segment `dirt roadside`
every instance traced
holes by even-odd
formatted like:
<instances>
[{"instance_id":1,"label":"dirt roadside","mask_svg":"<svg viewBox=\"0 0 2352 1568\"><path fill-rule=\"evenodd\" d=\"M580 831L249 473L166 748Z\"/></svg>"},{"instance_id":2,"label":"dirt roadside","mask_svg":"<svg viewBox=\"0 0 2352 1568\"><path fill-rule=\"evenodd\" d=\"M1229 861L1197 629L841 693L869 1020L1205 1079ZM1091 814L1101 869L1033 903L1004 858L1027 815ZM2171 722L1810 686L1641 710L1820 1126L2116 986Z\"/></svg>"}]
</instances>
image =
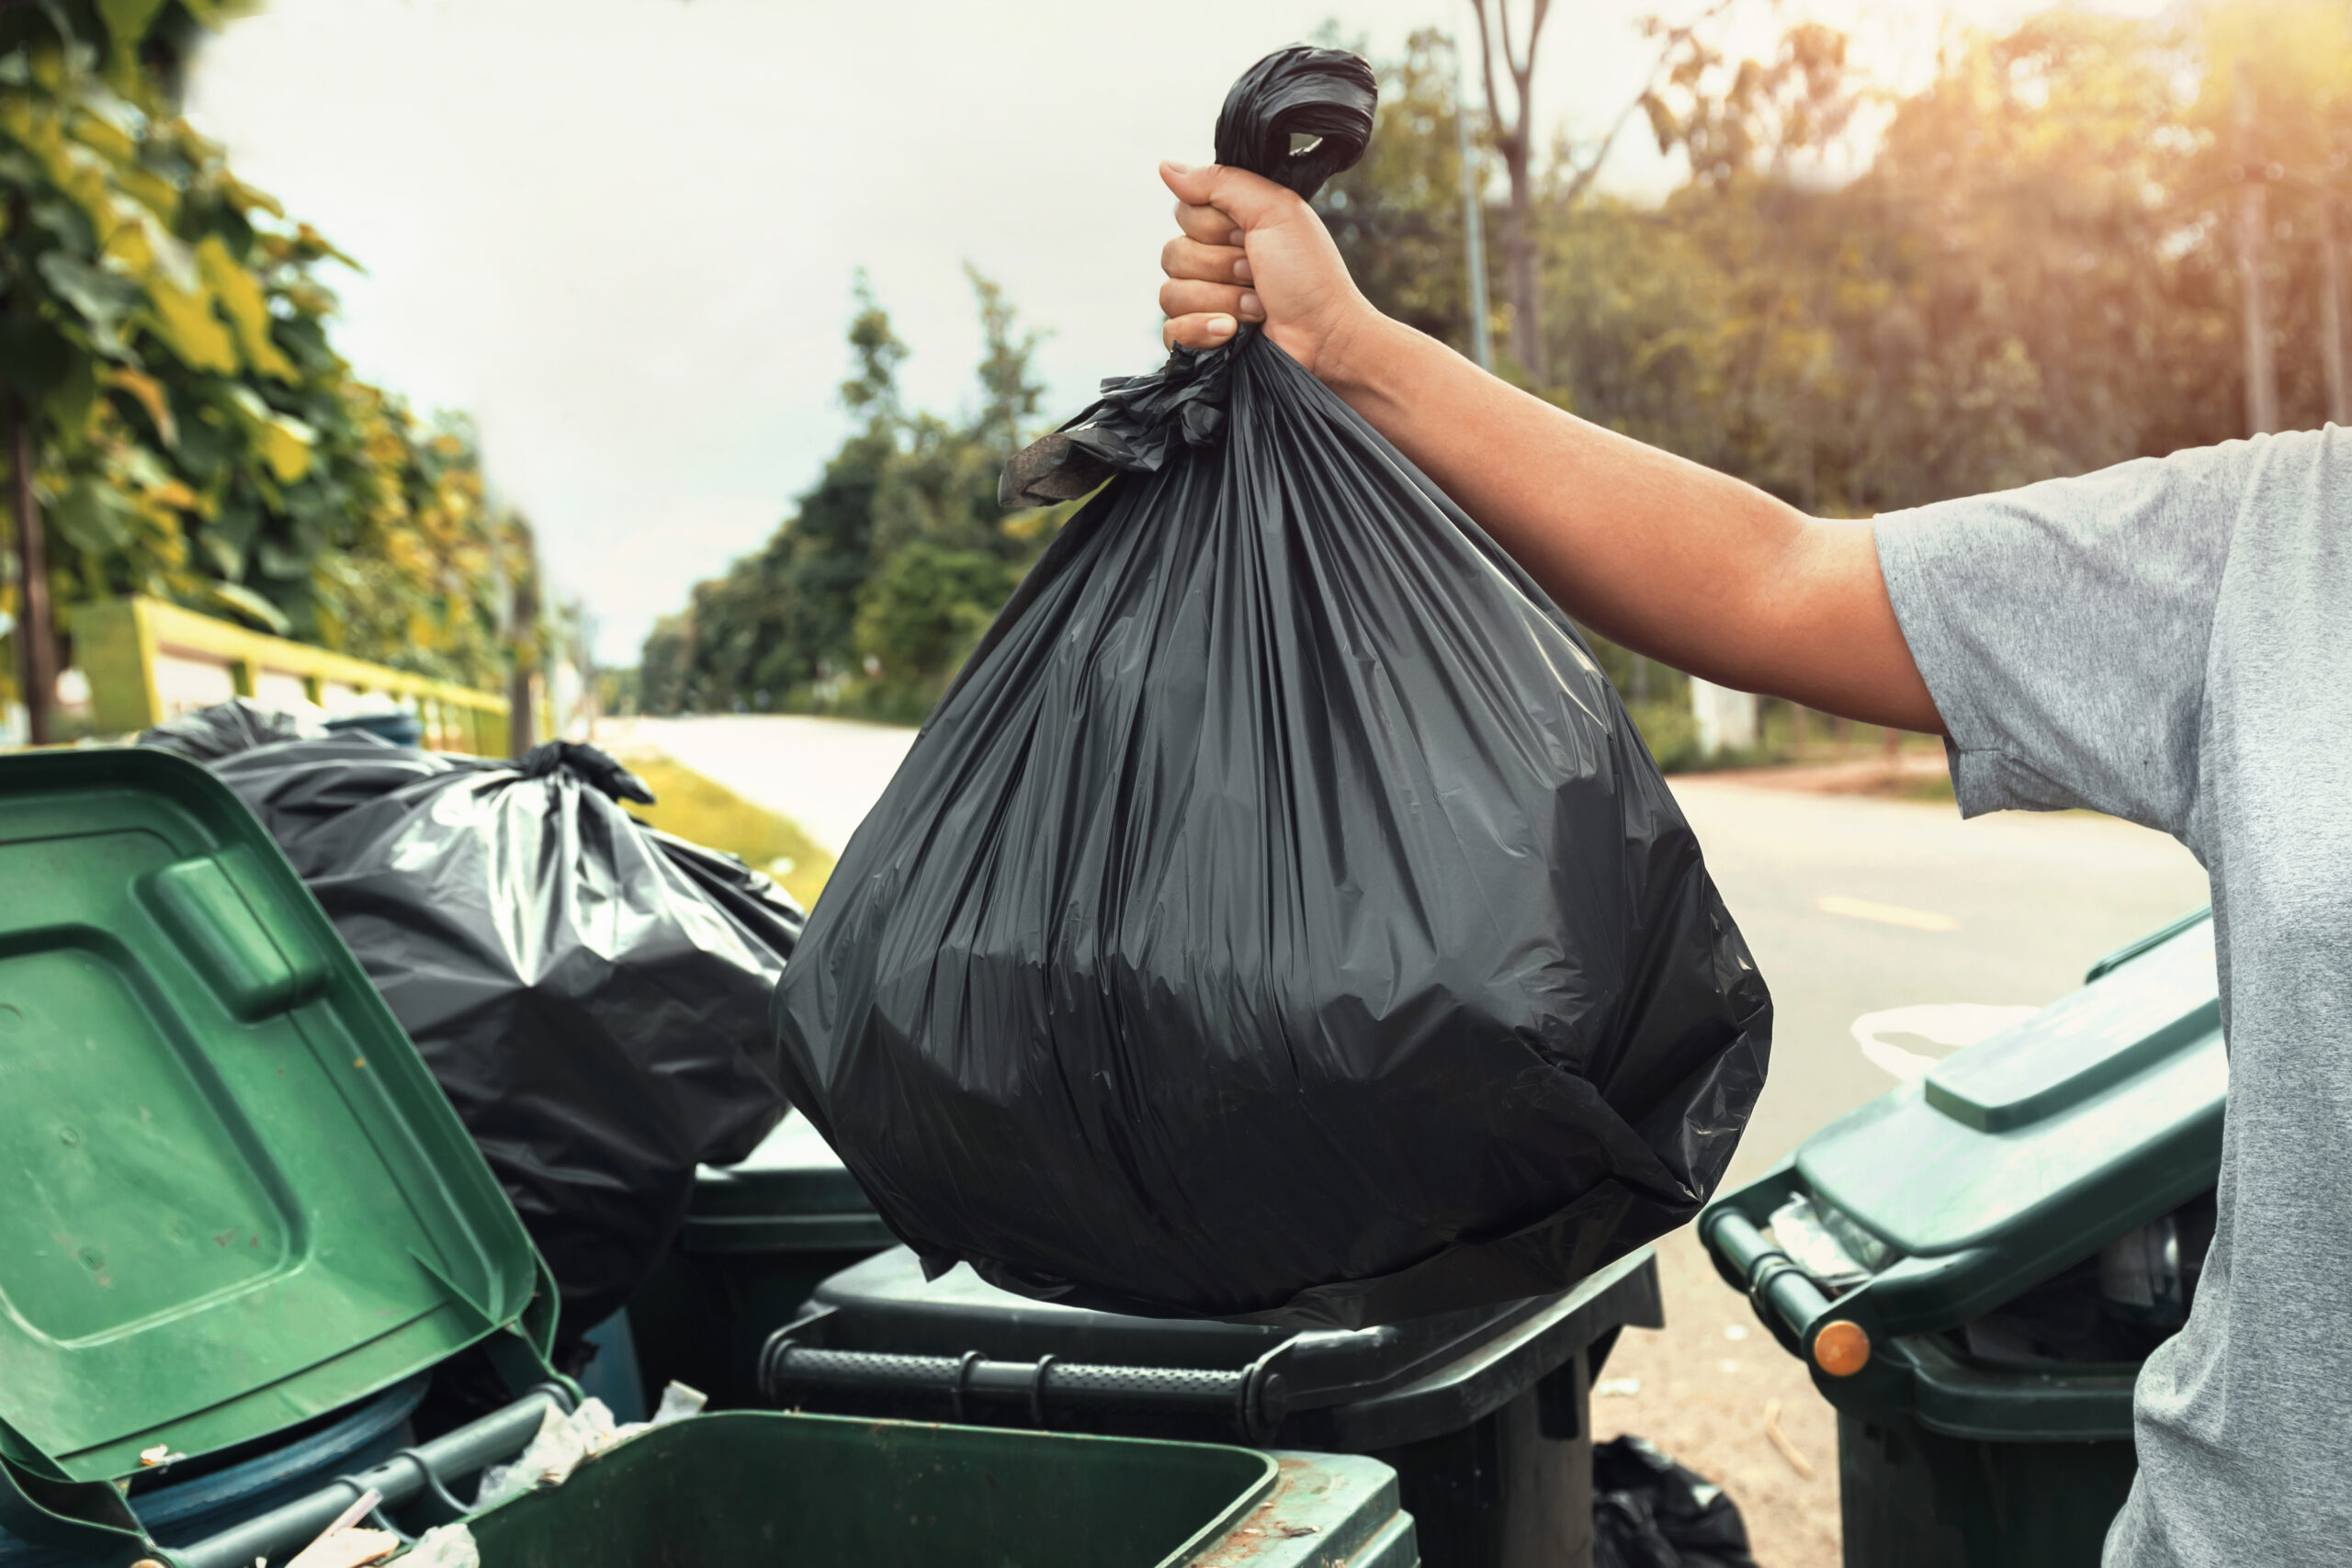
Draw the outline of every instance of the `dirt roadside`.
<instances>
[{"instance_id":1,"label":"dirt roadside","mask_svg":"<svg viewBox=\"0 0 2352 1568\"><path fill-rule=\"evenodd\" d=\"M1651 1440L1672 1458L1727 1491L1743 1513L1758 1568L1833 1568L1841 1559L1835 1417L1804 1370L1758 1323L1747 1302L1719 1278L1690 1227L1656 1243L1667 1325L1663 1331L1626 1329L1596 1382L1590 1410L1597 1442L1632 1432ZM1785 1454L1770 1434L1775 1425L1789 1446Z\"/></svg>"}]
</instances>

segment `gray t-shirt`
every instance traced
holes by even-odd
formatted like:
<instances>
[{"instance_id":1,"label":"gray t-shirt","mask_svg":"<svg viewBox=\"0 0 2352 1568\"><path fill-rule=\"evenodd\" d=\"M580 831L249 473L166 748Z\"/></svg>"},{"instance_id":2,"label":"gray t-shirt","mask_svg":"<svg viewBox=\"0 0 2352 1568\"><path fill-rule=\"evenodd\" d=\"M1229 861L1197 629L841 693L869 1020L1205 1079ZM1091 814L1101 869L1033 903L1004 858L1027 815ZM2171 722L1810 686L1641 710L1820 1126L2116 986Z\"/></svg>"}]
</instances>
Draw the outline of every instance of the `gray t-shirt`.
<instances>
[{"instance_id":1,"label":"gray t-shirt","mask_svg":"<svg viewBox=\"0 0 2352 1568\"><path fill-rule=\"evenodd\" d=\"M2188 1326L2152 1356L2135 1387L2138 1480L2106 1544L2109 1568L2211 1568L2352 1562L2352 433L2334 428L2238 442L1879 518L1877 549L1901 627L1951 733L1951 766L1962 813L2088 806L2177 836L2211 874L2230 1075L2214 1239Z\"/></svg>"}]
</instances>

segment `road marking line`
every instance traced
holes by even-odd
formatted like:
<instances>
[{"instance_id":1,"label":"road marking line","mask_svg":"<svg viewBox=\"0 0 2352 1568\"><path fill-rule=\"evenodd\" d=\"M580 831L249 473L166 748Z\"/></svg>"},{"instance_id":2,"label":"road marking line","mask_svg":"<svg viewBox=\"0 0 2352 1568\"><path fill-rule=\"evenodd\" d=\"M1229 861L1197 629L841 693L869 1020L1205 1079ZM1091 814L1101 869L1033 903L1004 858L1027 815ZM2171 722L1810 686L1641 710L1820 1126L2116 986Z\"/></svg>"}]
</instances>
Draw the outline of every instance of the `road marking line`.
<instances>
[{"instance_id":1,"label":"road marking line","mask_svg":"<svg viewBox=\"0 0 2352 1568\"><path fill-rule=\"evenodd\" d=\"M1821 897L1816 907L1824 912L1928 931L1950 931L1959 930L1960 920L1948 915L1834 895Z\"/></svg>"}]
</instances>

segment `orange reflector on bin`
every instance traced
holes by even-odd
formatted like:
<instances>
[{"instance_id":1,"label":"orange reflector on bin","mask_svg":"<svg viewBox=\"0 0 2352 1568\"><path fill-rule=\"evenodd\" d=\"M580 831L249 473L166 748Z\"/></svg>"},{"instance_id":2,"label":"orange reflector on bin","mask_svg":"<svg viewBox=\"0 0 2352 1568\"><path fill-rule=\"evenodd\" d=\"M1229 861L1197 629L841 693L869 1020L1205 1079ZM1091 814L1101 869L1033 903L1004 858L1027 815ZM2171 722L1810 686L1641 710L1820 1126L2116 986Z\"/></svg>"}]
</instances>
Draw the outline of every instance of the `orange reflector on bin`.
<instances>
[{"instance_id":1,"label":"orange reflector on bin","mask_svg":"<svg viewBox=\"0 0 2352 1568\"><path fill-rule=\"evenodd\" d=\"M1871 1354L1871 1340L1866 1331L1859 1325L1849 1320L1834 1320L1822 1327L1813 1339L1813 1358L1823 1371L1833 1377L1848 1377L1859 1372L1867 1365Z\"/></svg>"}]
</instances>

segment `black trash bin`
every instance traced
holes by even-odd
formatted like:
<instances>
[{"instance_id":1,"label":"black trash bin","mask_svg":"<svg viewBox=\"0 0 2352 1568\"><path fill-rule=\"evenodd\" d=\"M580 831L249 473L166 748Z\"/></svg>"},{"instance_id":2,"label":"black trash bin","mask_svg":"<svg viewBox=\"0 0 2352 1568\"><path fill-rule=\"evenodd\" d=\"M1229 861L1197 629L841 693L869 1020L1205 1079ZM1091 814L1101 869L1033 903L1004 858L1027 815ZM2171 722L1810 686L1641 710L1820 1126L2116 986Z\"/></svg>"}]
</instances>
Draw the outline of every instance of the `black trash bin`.
<instances>
[{"instance_id":1,"label":"black trash bin","mask_svg":"<svg viewBox=\"0 0 2352 1568\"><path fill-rule=\"evenodd\" d=\"M1715 1263L1838 1411L1845 1562L1851 1568L2093 1568L2133 1478L2132 1387L2143 1359L2186 1320L2211 1232L2227 1076L2211 920L2202 911L2096 964L2082 989L1817 1132L1789 1162L1710 1205L1697 1227Z\"/></svg>"},{"instance_id":2,"label":"black trash bin","mask_svg":"<svg viewBox=\"0 0 2352 1568\"><path fill-rule=\"evenodd\" d=\"M713 1409L758 1406L757 1363L763 1344L778 1326L791 1320L825 1278L897 1244L852 1176L807 1119L795 1110L740 1164L698 1169L687 1218L673 1251L628 1303L628 1321L649 1410L670 1381L681 1382L709 1395Z\"/></svg>"},{"instance_id":3,"label":"black trash bin","mask_svg":"<svg viewBox=\"0 0 2352 1568\"><path fill-rule=\"evenodd\" d=\"M774 1336L761 1359L762 1386L775 1405L817 1411L1195 1439L1372 1455L1394 1466L1430 1568L1589 1568L1591 1559L1590 1381L1623 1327L1663 1325L1654 1256L1643 1247L1566 1292L1519 1303L1360 1331L1303 1331L1288 1326L1126 1316L1043 1303L992 1289L963 1265L928 1282L913 1253L897 1247L825 1280L798 1316Z\"/></svg>"}]
</instances>

